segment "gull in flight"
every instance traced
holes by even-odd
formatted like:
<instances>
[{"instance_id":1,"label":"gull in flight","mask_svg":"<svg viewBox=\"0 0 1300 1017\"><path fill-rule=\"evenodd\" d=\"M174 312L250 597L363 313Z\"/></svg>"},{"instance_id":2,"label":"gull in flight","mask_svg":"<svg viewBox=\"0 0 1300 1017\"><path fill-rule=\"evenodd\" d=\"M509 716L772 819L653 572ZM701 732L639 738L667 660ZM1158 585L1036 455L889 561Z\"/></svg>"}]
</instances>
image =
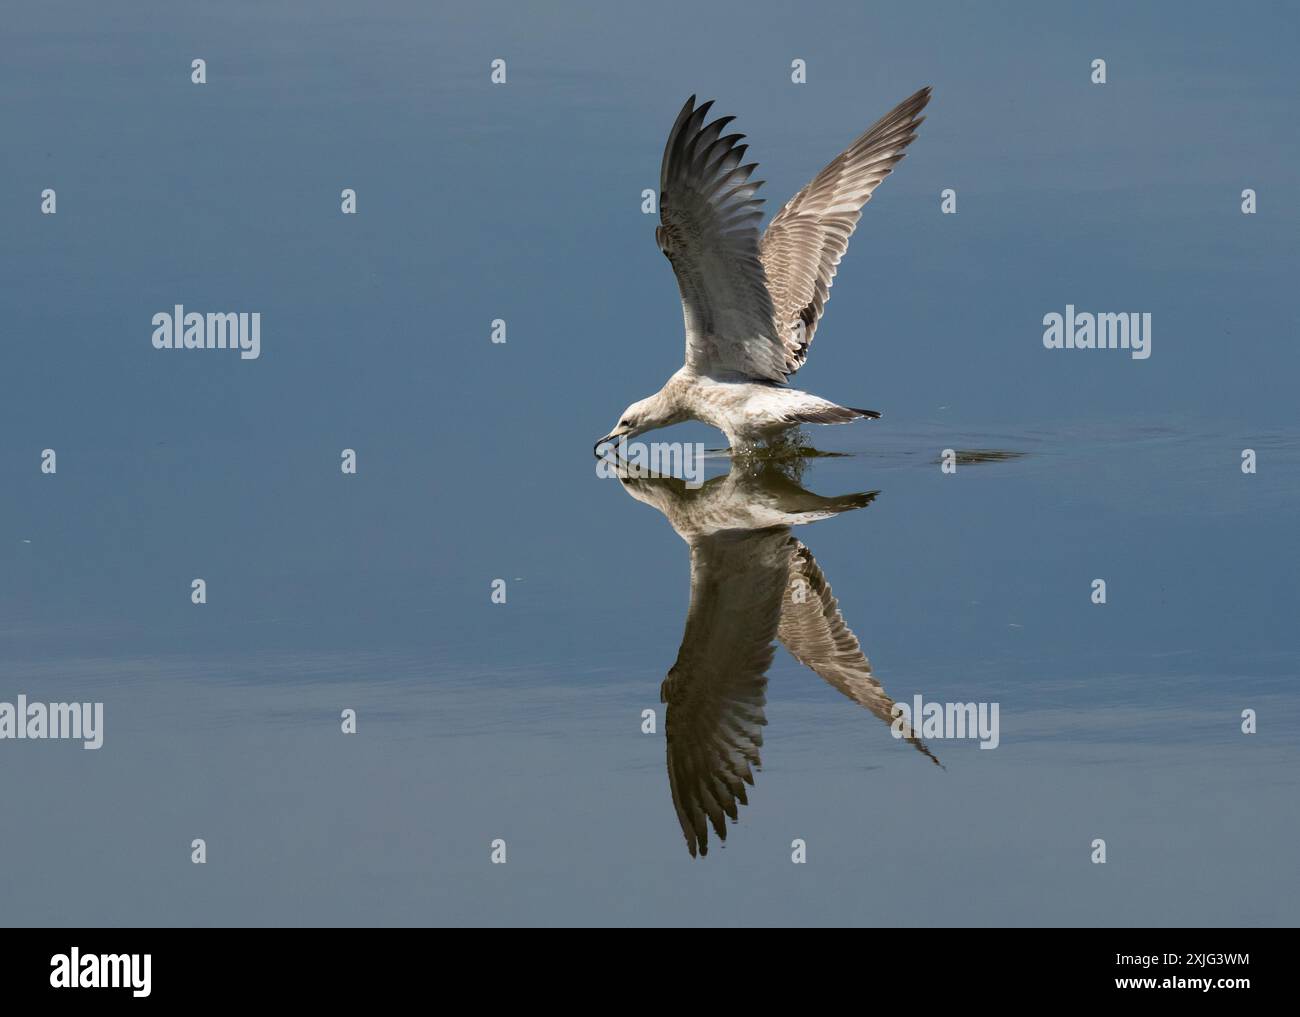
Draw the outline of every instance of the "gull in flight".
<instances>
[{"instance_id":1,"label":"gull in flight","mask_svg":"<svg viewBox=\"0 0 1300 1017\"><path fill-rule=\"evenodd\" d=\"M596 448L620 439L694 418L722 430L734 450L752 446L801 423L840 423L881 416L875 411L846 407L787 386L787 379L804 364L838 266L867 201L912 143L932 90L927 86L903 101L857 139L784 206L760 236L761 200L755 196L762 182L750 179L757 163L744 164L743 134L724 134L733 116L706 122L712 101L696 106L694 96L687 100L669 134L661 167L659 247L672 264L682 297L686 339L685 363L658 392L629 406Z\"/></svg>"},{"instance_id":2,"label":"gull in flight","mask_svg":"<svg viewBox=\"0 0 1300 1017\"><path fill-rule=\"evenodd\" d=\"M760 761L767 677L779 641L796 660L889 726L894 723L893 702L877 678L858 640L844 621L837 600L810 550L792 534L791 528L869 505L877 492L829 498L810 493L787 475L780 461L767 459L743 469L740 465L692 490L681 479L619 475L629 495L661 511L690 548L691 592L684 632L676 660L661 687L661 699L666 705L667 768L673 803L691 855L707 855L710 826L720 841L727 839L727 816L736 821ZM905 723L899 734L933 762L939 761Z\"/></svg>"}]
</instances>

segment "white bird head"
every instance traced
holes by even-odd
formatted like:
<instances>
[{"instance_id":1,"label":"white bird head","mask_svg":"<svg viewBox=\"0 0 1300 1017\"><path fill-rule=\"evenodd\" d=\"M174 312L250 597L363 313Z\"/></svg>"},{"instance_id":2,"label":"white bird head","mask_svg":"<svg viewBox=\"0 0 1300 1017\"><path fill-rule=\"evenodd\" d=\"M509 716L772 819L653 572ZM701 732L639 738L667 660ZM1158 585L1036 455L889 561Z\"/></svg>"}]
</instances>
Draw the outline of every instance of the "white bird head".
<instances>
[{"instance_id":1,"label":"white bird head","mask_svg":"<svg viewBox=\"0 0 1300 1017\"><path fill-rule=\"evenodd\" d=\"M674 406L662 390L654 395L633 403L624 410L614 428L596 443L594 451L599 458L601 446L625 437L631 438L651 430L675 423L681 419Z\"/></svg>"}]
</instances>

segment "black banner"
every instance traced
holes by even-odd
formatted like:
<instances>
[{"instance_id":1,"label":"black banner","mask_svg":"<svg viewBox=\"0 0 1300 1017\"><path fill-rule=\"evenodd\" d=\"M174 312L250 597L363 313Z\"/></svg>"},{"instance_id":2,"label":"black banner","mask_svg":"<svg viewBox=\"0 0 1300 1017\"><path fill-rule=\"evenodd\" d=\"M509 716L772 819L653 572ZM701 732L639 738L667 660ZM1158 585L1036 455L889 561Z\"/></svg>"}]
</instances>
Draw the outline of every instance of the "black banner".
<instances>
[{"instance_id":1,"label":"black banner","mask_svg":"<svg viewBox=\"0 0 1300 1017\"><path fill-rule=\"evenodd\" d=\"M734 992L750 981L807 989L814 978L827 992L836 978L846 978L864 993L863 1005L895 999L912 1003L1122 999L1184 1003L1203 1000L1219 1006L1277 998L1291 979L1282 973L1280 935L1256 930L834 930L791 947L789 939L725 930L661 930L677 939L673 944L617 943L606 937L604 950L594 952L581 930L567 951L552 931L543 947L525 935L510 944L458 929L453 940L441 930L313 929L175 929L53 930L7 930L0 968L7 1003L98 1005L111 999L134 1005L285 1000L330 1003L393 1001L463 978L487 984L491 1001L527 986L554 985L559 970L573 978L576 958L597 987L613 978L662 992L665 979L684 976L701 990L711 963L687 964L691 971L676 971L683 956L719 957L734 953L726 979Z\"/></svg>"}]
</instances>

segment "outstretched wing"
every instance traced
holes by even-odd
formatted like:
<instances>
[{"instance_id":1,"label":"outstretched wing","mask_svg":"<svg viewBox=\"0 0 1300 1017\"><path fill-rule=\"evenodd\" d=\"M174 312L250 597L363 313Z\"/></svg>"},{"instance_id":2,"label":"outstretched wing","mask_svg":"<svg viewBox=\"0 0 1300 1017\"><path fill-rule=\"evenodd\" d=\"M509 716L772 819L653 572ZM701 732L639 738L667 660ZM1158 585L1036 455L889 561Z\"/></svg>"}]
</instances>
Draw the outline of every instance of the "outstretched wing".
<instances>
[{"instance_id":1,"label":"outstretched wing","mask_svg":"<svg viewBox=\"0 0 1300 1017\"><path fill-rule=\"evenodd\" d=\"M801 542L794 541L787 589L777 637L795 659L811 669L836 689L886 723L892 725L894 702L873 675L871 667L856 637L845 623L836 599L811 553ZM904 727L904 738L938 766L938 761L913 731Z\"/></svg>"},{"instance_id":2,"label":"outstretched wing","mask_svg":"<svg viewBox=\"0 0 1300 1017\"><path fill-rule=\"evenodd\" d=\"M838 266L861 215L861 211L877 186L903 157L924 117L918 116L930 99L931 89L927 86L899 104L839 155L784 207L769 225L761 240L760 259L766 274L783 351L783 372L792 373L802 366L825 305Z\"/></svg>"},{"instance_id":3,"label":"outstretched wing","mask_svg":"<svg viewBox=\"0 0 1300 1017\"><path fill-rule=\"evenodd\" d=\"M710 825L721 842L726 840L726 818L738 819L738 805L747 804L746 785L754 784L753 769L760 765L767 671L774 657L776 635L793 542L788 530L725 532L701 538L691 544L691 601L678 658L661 686L661 699L666 705L667 766L673 803L691 855L707 855Z\"/></svg>"},{"instance_id":4,"label":"outstretched wing","mask_svg":"<svg viewBox=\"0 0 1300 1017\"><path fill-rule=\"evenodd\" d=\"M656 231L657 244L672 264L682 298L686 337L686 363L701 373L784 381L786 355L777 330L772 301L759 257L759 230L762 202L755 195L762 182L749 180L757 164L741 164L748 146L740 144L743 134L722 135L733 117L724 117L704 125L712 101L696 107L693 95L681 110L668 137L661 168L660 197L661 224Z\"/></svg>"}]
</instances>

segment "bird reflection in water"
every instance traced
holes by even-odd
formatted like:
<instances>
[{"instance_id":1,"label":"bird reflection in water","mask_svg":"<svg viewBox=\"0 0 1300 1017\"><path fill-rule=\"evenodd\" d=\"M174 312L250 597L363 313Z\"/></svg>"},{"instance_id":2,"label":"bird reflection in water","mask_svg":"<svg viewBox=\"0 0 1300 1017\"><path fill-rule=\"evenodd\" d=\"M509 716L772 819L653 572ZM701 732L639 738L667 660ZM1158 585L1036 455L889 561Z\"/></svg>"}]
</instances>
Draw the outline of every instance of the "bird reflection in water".
<instances>
[{"instance_id":1,"label":"bird reflection in water","mask_svg":"<svg viewBox=\"0 0 1300 1017\"><path fill-rule=\"evenodd\" d=\"M708 853L710 826L720 842L727 838L726 816L736 821L760 761L767 677L778 641L795 659L886 724L894 724L893 701L876 678L856 637L845 623L831 589L810 550L792 534L792 528L870 505L878 491L823 498L800 486L807 451L800 456L738 457L727 473L691 490L681 479L616 471L627 493L662 512L690 548L691 596L679 654L661 687L661 701L666 704L667 769L673 802L691 856ZM938 766L938 759L904 726L903 739Z\"/></svg>"}]
</instances>

